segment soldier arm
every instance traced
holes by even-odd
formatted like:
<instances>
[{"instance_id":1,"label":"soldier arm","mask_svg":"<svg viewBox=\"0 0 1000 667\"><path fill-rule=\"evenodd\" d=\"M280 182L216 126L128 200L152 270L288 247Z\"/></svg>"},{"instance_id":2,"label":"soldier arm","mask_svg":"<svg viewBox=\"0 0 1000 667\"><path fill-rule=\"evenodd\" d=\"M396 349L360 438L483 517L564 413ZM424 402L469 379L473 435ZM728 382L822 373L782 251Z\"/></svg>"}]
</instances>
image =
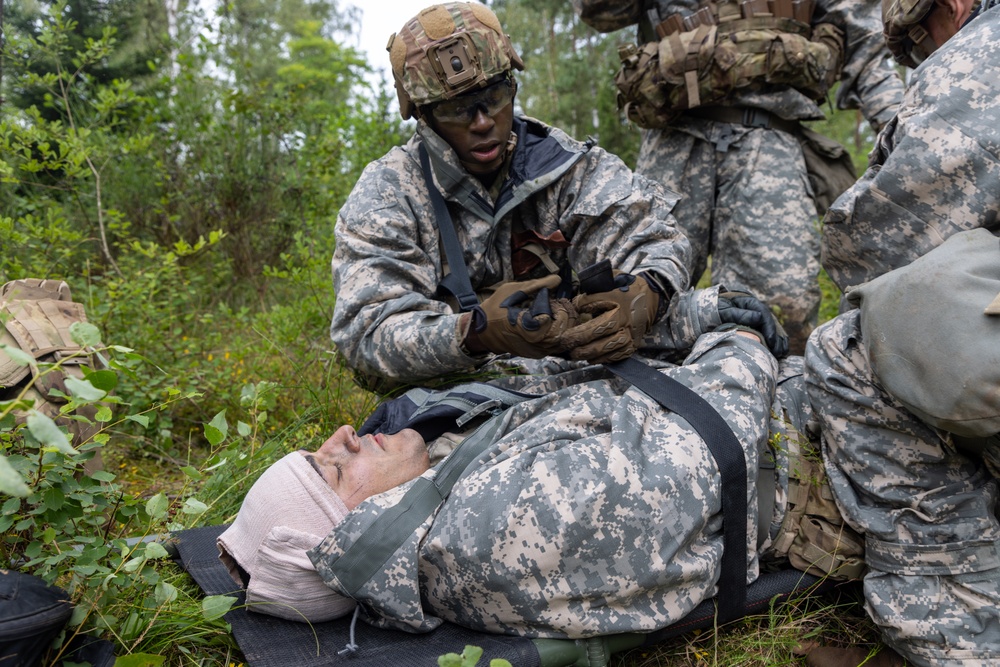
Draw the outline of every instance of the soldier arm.
<instances>
[{"instance_id":1,"label":"soldier arm","mask_svg":"<svg viewBox=\"0 0 1000 667\"><path fill-rule=\"evenodd\" d=\"M394 180L385 177L384 167L368 167L339 214L336 230L336 245L332 265L336 302L330 333L333 341L352 369L376 377L409 383L474 366L475 361L461 349L460 316L445 303L434 297L440 277L440 260L421 245L421 233L415 211L405 196L401 196L403 174L394 174Z\"/></svg>"},{"instance_id":2,"label":"soldier arm","mask_svg":"<svg viewBox=\"0 0 1000 667\"><path fill-rule=\"evenodd\" d=\"M607 258L614 269L633 274L645 272L655 277L669 300L672 294L687 288L690 281L691 248L686 236L679 230L671 212L679 197L653 181L632 172L619 158L599 148L594 148L561 180L560 205L565 224L559 225L564 229L572 229L572 245L569 258L574 268L580 269Z\"/></svg>"},{"instance_id":3,"label":"soldier arm","mask_svg":"<svg viewBox=\"0 0 1000 667\"><path fill-rule=\"evenodd\" d=\"M995 42L991 37L960 33L962 42L944 46L915 73L896 121L879 136L877 158L858 182L835 202L824 222L824 267L841 289L867 281L920 257L955 233L979 227L996 228L1000 177L1000 161L996 147L1000 145L1000 107L995 79Z\"/></svg>"},{"instance_id":4,"label":"soldier arm","mask_svg":"<svg viewBox=\"0 0 1000 667\"><path fill-rule=\"evenodd\" d=\"M839 109L858 108L876 131L880 130L893 116L902 99L904 84L897 71L882 38L881 10L879 0L835 0L820 4L822 9L816 14L819 20L835 23L845 29L845 61L836 100Z\"/></svg>"},{"instance_id":5,"label":"soldier arm","mask_svg":"<svg viewBox=\"0 0 1000 667\"><path fill-rule=\"evenodd\" d=\"M667 315L655 324L645 342L644 350L646 354L658 353L669 359L681 358L688 353L696 342L703 334L713 331L722 324L718 311L719 285L703 289L691 289L673 294Z\"/></svg>"}]
</instances>

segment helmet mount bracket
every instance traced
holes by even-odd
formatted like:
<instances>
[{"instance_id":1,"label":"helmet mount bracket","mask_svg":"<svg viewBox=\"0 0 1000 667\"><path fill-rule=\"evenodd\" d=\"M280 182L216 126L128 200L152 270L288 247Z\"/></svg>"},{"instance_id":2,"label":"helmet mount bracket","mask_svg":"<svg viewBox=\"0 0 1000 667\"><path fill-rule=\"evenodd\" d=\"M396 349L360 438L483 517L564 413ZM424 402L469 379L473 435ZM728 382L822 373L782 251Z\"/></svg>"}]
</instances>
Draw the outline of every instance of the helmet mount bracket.
<instances>
[{"instance_id":1,"label":"helmet mount bracket","mask_svg":"<svg viewBox=\"0 0 1000 667\"><path fill-rule=\"evenodd\" d=\"M455 36L443 43L436 44L433 49L434 55L447 86L452 89L458 88L476 78L479 68L475 59L470 56L465 41L460 34Z\"/></svg>"}]
</instances>

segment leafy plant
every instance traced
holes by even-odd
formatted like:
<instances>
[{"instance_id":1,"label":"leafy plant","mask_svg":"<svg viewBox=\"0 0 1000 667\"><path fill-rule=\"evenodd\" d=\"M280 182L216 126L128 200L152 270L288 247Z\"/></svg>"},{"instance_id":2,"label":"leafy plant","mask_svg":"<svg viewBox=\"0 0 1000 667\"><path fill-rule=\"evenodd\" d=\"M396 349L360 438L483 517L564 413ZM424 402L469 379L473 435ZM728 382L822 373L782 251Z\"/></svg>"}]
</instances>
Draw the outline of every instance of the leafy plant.
<instances>
[{"instance_id":1,"label":"leafy plant","mask_svg":"<svg viewBox=\"0 0 1000 667\"><path fill-rule=\"evenodd\" d=\"M70 328L74 341L108 364L104 370L85 369L85 378L65 377L67 391L60 418L90 422L86 414L94 414L95 435L73 446L63 428L39 410L31 396L37 384L75 360L72 356L50 363L39 362L16 348L0 344L0 349L18 364L33 365L33 372L15 396L0 403L0 492L9 496L0 507L0 556L9 566L38 576L65 589L75 607L68 634L55 650L50 664L56 664L69 640L78 633L98 634L113 639L118 654L129 654L132 664L155 664L159 653L225 650L233 642L222 618L235 599L215 596L201 600L196 586L170 562L168 533L199 525L208 517L234 511L250 483L273 459L282 441L276 439L264 444L263 427L275 402L276 384L268 382L244 385L239 394L247 419L238 419L232 429L223 411L204 426L204 437L215 450L206 460L180 470L189 482L176 495L161 492L147 498L126 492L110 470L87 470L93 456L133 426L146 428L153 412L169 409L173 402L197 399L197 394L168 389L162 400L137 412L111 392L120 375L130 375L143 358L128 348L112 345L98 347L101 335L91 323L74 323Z\"/></svg>"},{"instance_id":2,"label":"leafy plant","mask_svg":"<svg viewBox=\"0 0 1000 667\"><path fill-rule=\"evenodd\" d=\"M114 430L130 423L145 423L148 411L165 409L182 396L176 391L145 412L129 413L121 398L110 393L117 384L118 372L126 372L139 357L130 349L117 346L96 347L101 339L94 325L78 321L69 327L72 339L84 349L76 354L51 363L38 361L20 350L3 344L0 349L18 365L32 365L32 373L14 397L0 403L0 491L9 496L0 507L0 556L10 566L36 575L65 589L76 606L70 624L73 633L90 629L110 632L124 645L142 635L145 623L133 605L138 600L156 610L177 598L177 587L159 576L160 565L169 553L159 542L128 540L129 536L153 536L163 531L170 503L160 495L146 501L124 493L115 482L115 475L102 469L88 470L87 463L108 443ZM62 373L77 355L91 355L104 360L108 368L99 370L84 368L83 379L66 374L63 383L69 393L61 395L60 419L90 422L86 414L93 414L97 433L74 446L53 419L39 411L31 393L49 375ZM113 409L124 410L116 418Z\"/></svg>"},{"instance_id":3,"label":"leafy plant","mask_svg":"<svg viewBox=\"0 0 1000 667\"><path fill-rule=\"evenodd\" d=\"M8 46L10 63L49 64L49 69L39 70L29 66L19 72L19 89L40 91L43 106L30 105L7 121L0 122L0 179L17 185L14 191L25 206L16 218L30 226L41 212L43 218L74 218L95 234L97 238L87 238L88 244L95 243L103 262L118 271L111 249L111 235L119 225L116 212L104 204L103 169L116 156L147 151L151 136L139 133L119 133L126 111L139 101L128 81L116 80L95 85L88 73L107 61L115 46L115 28L105 25L99 37L86 39L81 46L72 39L78 26L64 2L57 2L38 24L37 34L15 33ZM36 188L54 195L38 203L24 197ZM73 197L85 191L86 197Z\"/></svg>"},{"instance_id":4,"label":"leafy plant","mask_svg":"<svg viewBox=\"0 0 1000 667\"><path fill-rule=\"evenodd\" d=\"M475 646L466 645L461 655L454 653L449 653L438 657L438 663L439 667L475 667L483 653L483 649ZM511 667L511 663L504 659L492 659L490 662L490 667Z\"/></svg>"}]
</instances>

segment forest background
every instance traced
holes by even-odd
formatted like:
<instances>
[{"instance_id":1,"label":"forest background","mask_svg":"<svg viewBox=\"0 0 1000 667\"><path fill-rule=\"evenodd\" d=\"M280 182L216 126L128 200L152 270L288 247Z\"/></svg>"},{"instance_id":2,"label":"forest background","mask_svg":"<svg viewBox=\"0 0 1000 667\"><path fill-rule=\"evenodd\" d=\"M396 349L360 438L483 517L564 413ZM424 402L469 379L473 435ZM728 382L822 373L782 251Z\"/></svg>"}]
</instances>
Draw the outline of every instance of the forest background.
<instances>
[{"instance_id":1,"label":"forest background","mask_svg":"<svg viewBox=\"0 0 1000 667\"><path fill-rule=\"evenodd\" d=\"M392 85L351 45L359 10L338 0L237 0L216 4L167 0L0 0L0 283L25 277L66 280L94 326L77 332L81 341L96 346L107 368L69 386L65 410L89 405L98 434L76 449L48 422L14 424L14 411L25 407L23 387L0 395L0 566L35 574L66 589L76 606L67 634L51 656L53 663L75 633L98 635L113 642L120 665L227 665L243 661L222 617L233 599L204 598L158 543L125 540L231 520L245 492L264 467L292 449L314 448L340 423L358 423L378 399L356 387L331 348L327 333L335 301L329 269L336 214L365 165L407 139L414 126L399 120ZM590 136L634 166L639 130L619 119L612 82L619 44L633 40L631 29L602 36L579 22L564 0L495 0L491 3L526 63L518 93L519 108L580 138ZM732 631L685 637L656 651L633 652L617 659L623 665L738 664L796 664L795 645L814 638L877 645L857 606L826 601L817 607L751 618ZM827 108L829 119L817 127L849 147L860 169L872 139L859 114ZM835 313L838 295L824 279L824 320ZM39 377L58 370L44 364L34 370Z\"/></svg>"}]
</instances>

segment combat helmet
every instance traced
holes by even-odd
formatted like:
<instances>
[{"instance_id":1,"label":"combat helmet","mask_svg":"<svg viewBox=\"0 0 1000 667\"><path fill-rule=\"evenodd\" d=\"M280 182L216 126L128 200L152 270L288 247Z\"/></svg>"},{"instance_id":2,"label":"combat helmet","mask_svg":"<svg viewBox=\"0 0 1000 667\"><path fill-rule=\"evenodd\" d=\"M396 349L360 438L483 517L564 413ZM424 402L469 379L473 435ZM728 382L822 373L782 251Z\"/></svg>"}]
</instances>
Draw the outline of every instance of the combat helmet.
<instances>
[{"instance_id":1,"label":"combat helmet","mask_svg":"<svg viewBox=\"0 0 1000 667\"><path fill-rule=\"evenodd\" d=\"M887 47L899 64L908 67L915 67L932 53L937 47L927 31L920 24L934 6L936 0L882 0L883 34Z\"/></svg>"},{"instance_id":2,"label":"combat helmet","mask_svg":"<svg viewBox=\"0 0 1000 667\"><path fill-rule=\"evenodd\" d=\"M523 70L524 66L495 14L486 6L476 2L449 2L428 7L407 22L401 30L391 36L387 45L402 118L411 118L416 107L451 98L484 85L493 78L512 69Z\"/></svg>"}]
</instances>

